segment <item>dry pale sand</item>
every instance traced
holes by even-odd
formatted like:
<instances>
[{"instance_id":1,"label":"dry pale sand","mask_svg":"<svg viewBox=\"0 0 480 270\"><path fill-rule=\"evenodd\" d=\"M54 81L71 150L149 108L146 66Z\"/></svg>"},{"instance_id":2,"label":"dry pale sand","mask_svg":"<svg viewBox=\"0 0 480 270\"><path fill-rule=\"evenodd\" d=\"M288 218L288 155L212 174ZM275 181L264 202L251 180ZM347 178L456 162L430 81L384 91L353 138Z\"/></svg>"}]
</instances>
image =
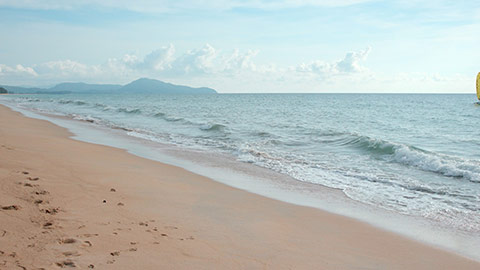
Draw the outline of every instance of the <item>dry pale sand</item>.
<instances>
[{"instance_id":1,"label":"dry pale sand","mask_svg":"<svg viewBox=\"0 0 480 270\"><path fill-rule=\"evenodd\" d=\"M182 169L134 156L122 150L71 140L68 131L45 121L27 118L0 105L0 269L51 269L75 267L82 269L342 269L480 269L480 263L405 238L373 227L358 221L306 207L297 206L269 199L226 186Z\"/></svg>"}]
</instances>

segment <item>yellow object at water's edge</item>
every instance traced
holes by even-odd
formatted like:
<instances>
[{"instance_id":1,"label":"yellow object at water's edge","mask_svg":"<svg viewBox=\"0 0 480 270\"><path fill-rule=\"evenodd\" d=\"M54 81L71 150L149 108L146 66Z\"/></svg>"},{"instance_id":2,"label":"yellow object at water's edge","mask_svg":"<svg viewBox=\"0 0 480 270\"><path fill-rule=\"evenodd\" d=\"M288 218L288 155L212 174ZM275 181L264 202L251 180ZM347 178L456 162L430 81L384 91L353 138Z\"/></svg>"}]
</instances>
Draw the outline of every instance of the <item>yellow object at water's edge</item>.
<instances>
[{"instance_id":1,"label":"yellow object at water's edge","mask_svg":"<svg viewBox=\"0 0 480 270\"><path fill-rule=\"evenodd\" d=\"M477 97L480 101L480 71L477 75L476 82L476 91Z\"/></svg>"}]
</instances>

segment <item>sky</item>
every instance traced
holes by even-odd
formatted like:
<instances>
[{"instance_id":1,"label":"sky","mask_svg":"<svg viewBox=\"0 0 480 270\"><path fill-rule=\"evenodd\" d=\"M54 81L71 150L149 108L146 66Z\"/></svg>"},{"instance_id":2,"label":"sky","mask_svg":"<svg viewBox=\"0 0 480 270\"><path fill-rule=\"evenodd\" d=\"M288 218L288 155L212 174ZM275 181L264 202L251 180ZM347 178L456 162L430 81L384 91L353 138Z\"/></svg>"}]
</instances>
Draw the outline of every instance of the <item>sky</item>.
<instances>
[{"instance_id":1,"label":"sky","mask_svg":"<svg viewBox=\"0 0 480 270\"><path fill-rule=\"evenodd\" d=\"M364 0L201 0L197 1L137 0L73 0L67 1L43 0L0 0L0 85L11 85L47 87L62 82L125 84L142 76L183 85L211 87L222 93L326 93L330 92L417 93L474 93L476 75L480 70L480 1L420 0L398 0L386 1Z\"/></svg>"}]
</instances>

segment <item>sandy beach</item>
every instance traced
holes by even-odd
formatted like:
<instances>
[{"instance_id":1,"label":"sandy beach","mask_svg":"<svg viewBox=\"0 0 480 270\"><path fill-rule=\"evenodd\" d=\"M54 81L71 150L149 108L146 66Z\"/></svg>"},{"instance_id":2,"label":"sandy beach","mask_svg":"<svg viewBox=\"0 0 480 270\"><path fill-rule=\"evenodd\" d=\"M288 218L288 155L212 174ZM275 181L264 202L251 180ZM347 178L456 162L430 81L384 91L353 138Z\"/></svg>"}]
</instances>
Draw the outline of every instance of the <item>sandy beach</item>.
<instances>
[{"instance_id":1,"label":"sandy beach","mask_svg":"<svg viewBox=\"0 0 480 270\"><path fill-rule=\"evenodd\" d=\"M45 121L27 118L0 105L0 269L54 269L58 268L99 269L480 269L480 263L406 238L349 218L306 207L297 206L266 198L227 186L179 168L132 155L122 150L73 140L69 131Z\"/></svg>"}]
</instances>

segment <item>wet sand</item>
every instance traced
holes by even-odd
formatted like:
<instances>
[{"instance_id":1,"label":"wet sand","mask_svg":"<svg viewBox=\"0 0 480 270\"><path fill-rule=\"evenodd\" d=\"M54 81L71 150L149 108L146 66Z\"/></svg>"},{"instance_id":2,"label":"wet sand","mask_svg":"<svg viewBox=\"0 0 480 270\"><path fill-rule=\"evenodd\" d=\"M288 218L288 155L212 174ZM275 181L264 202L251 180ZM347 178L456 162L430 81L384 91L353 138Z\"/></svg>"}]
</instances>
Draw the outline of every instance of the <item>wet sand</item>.
<instances>
[{"instance_id":1,"label":"wet sand","mask_svg":"<svg viewBox=\"0 0 480 270\"><path fill-rule=\"evenodd\" d=\"M72 140L68 131L49 122L25 117L0 105L0 269L53 269L57 268L102 269L480 269L480 263L406 238L349 218L306 207L298 206L266 198L227 186L179 168L131 155L123 150Z\"/></svg>"}]
</instances>

